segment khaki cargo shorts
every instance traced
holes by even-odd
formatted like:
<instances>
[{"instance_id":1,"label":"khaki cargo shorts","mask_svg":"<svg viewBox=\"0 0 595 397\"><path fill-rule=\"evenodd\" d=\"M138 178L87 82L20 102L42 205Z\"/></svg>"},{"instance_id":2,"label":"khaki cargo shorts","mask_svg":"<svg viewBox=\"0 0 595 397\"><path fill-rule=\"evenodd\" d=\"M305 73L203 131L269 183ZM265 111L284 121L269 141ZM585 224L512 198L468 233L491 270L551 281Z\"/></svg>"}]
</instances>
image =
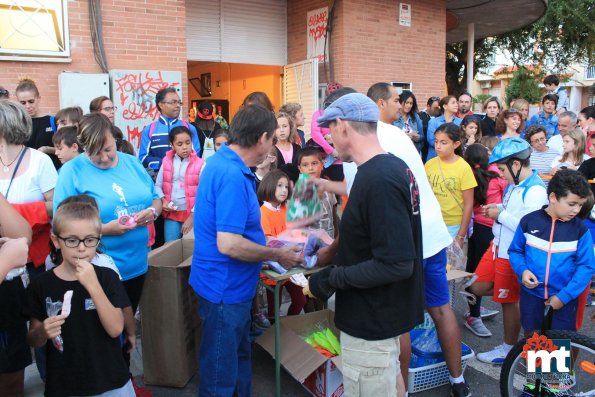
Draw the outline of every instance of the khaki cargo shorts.
<instances>
[{"instance_id":1,"label":"khaki cargo shorts","mask_svg":"<svg viewBox=\"0 0 595 397\"><path fill-rule=\"evenodd\" d=\"M341 331L340 336L343 380L346 397L395 397L397 393L397 377L400 373L399 358L400 348L399 337L375 341L370 341L353 337Z\"/></svg>"}]
</instances>

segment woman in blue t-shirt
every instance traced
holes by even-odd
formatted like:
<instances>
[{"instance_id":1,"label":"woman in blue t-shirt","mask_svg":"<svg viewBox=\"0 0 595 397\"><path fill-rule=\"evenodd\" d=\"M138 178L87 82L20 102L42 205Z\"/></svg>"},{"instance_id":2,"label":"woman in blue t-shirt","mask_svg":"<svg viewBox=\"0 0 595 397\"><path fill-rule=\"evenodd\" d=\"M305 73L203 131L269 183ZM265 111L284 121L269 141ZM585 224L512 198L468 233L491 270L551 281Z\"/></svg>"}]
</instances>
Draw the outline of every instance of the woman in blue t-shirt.
<instances>
[{"instance_id":1,"label":"woman in blue t-shirt","mask_svg":"<svg viewBox=\"0 0 595 397\"><path fill-rule=\"evenodd\" d=\"M95 198L99 206L102 224L101 234L104 253L112 257L120 273L134 313L140 300L145 274L148 268L148 246L149 234L147 226L160 214L162 206L152 181L137 158L116 150L116 142L112 134L113 126L107 117L100 113L92 113L83 117L79 125L79 139L85 153L66 163L61 169L54 195L54 209L67 197L80 194L87 194ZM125 322L135 320L125 315Z\"/></svg>"}]
</instances>

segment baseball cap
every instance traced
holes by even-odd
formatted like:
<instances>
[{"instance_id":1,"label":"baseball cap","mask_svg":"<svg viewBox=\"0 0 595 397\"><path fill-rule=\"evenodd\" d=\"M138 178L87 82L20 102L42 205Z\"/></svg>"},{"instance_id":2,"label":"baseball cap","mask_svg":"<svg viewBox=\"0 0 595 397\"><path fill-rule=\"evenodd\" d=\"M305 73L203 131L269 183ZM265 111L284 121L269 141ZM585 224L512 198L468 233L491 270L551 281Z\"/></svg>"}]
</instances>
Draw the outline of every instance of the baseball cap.
<instances>
[{"instance_id":1,"label":"baseball cap","mask_svg":"<svg viewBox=\"0 0 595 397\"><path fill-rule=\"evenodd\" d=\"M338 119L349 121L371 123L377 123L379 118L379 111L377 105L368 97L360 93L351 93L341 97L332 103L324 110L324 114L317 119L318 125L323 128L328 128L330 123Z\"/></svg>"},{"instance_id":2,"label":"baseball cap","mask_svg":"<svg viewBox=\"0 0 595 397\"><path fill-rule=\"evenodd\" d=\"M207 101L201 101L198 106L197 115L202 119L207 120L211 120L213 117L212 113L213 111L213 107L211 103Z\"/></svg>"}]
</instances>

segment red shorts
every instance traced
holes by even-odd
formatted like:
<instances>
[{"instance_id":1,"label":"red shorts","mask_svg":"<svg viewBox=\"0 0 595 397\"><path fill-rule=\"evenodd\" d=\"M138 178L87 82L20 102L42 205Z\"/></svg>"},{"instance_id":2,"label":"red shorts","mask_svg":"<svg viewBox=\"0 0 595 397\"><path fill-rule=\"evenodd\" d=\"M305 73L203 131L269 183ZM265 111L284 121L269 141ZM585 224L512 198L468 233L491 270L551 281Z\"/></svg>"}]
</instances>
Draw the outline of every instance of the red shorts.
<instances>
[{"instance_id":1,"label":"red shorts","mask_svg":"<svg viewBox=\"0 0 595 397\"><path fill-rule=\"evenodd\" d=\"M476 282L489 282L493 283L493 301L501 303L515 303L519 301L520 285L516 275L510 265L509 260L502 258L494 258L494 254L492 251L493 243L491 243L481 259L475 271L477 278Z\"/></svg>"}]
</instances>

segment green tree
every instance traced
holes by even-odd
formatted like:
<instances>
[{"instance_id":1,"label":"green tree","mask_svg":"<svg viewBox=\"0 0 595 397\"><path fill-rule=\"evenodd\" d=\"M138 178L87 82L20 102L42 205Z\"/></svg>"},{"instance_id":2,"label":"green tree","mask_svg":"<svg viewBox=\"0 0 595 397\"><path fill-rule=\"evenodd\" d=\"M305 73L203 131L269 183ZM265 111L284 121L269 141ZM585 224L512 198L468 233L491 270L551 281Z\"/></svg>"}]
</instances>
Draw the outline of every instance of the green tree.
<instances>
[{"instance_id":1,"label":"green tree","mask_svg":"<svg viewBox=\"0 0 595 397\"><path fill-rule=\"evenodd\" d=\"M467 54L468 46L467 42L460 42L447 44L446 49L446 78L447 90L449 94L456 95L466 89L467 81ZM483 38L475 41L474 45L475 50L474 57L474 73L476 74L478 69L484 69L490 66L490 56L496 51L497 47L493 39L487 38Z\"/></svg>"},{"instance_id":2,"label":"green tree","mask_svg":"<svg viewBox=\"0 0 595 397\"><path fill-rule=\"evenodd\" d=\"M522 98L526 100L530 103L538 103L542 95L542 90L539 86L538 82L540 79L541 75L531 71L523 67L519 67L513 74L513 76L509 84L506 88L506 101L510 106L510 103L513 99Z\"/></svg>"},{"instance_id":3,"label":"green tree","mask_svg":"<svg viewBox=\"0 0 595 397\"><path fill-rule=\"evenodd\" d=\"M529 64L540 64L549 72L555 73L566 70L572 63L594 63L595 56L595 0L548 0L546 13L536 22L522 29L492 38L475 40L475 49L474 72L477 73L478 68L485 67L486 59L498 49L508 52L511 56L514 64L518 66ZM466 43L453 43L447 44L446 53L446 81L449 93L456 93L462 91L466 85Z\"/></svg>"}]
</instances>

